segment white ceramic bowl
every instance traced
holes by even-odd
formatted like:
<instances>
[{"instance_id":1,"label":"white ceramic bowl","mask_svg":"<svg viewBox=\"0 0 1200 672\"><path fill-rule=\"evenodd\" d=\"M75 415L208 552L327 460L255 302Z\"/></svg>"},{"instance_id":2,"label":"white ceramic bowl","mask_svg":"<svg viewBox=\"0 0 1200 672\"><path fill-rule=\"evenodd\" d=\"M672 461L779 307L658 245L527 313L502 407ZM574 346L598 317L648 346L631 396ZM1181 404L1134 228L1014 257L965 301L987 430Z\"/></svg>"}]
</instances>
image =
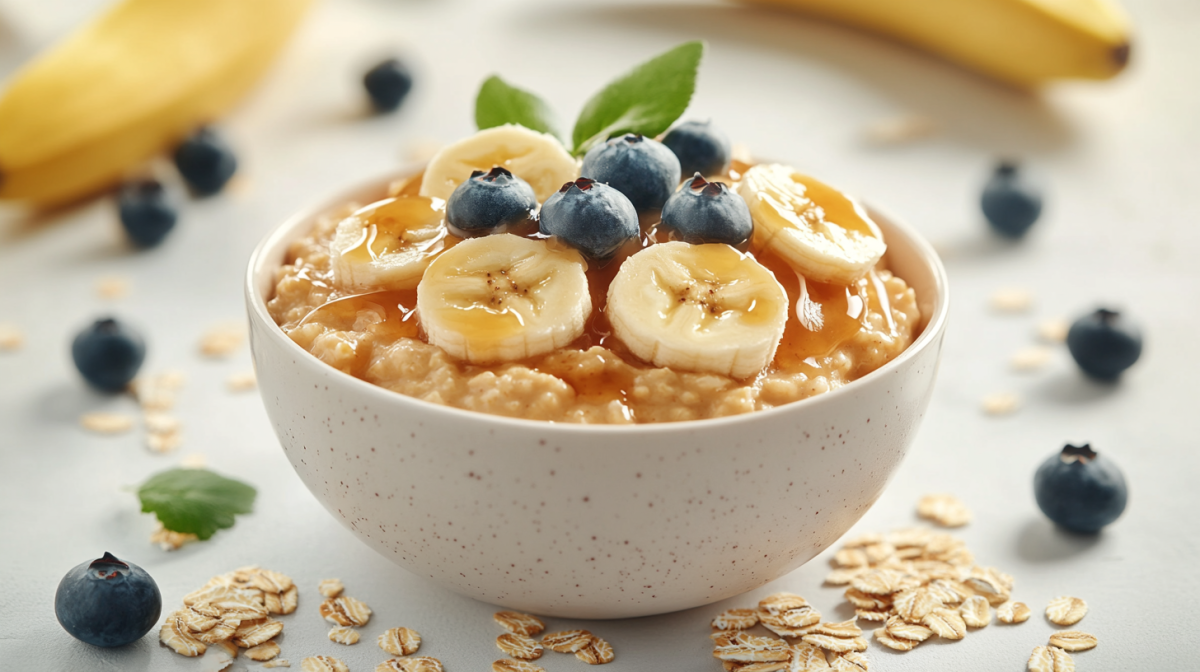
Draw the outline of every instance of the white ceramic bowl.
<instances>
[{"instance_id":1,"label":"white ceramic bowl","mask_svg":"<svg viewBox=\"0 0 1200 672\"><path fill-rule=\"evenodd\" d=\"M369 202L382 196L392 175L343 192L289 219L264 239L250 260L246 288L253 356L266 409L284 449L301 479L332 515L368 545L406 569L466 595L506 607L551 616L590 618L636 617L699 606L752 590L802 565L836 540L874 504L914 438L934 385L946 320L948 295L944 270L932 247L906 225L873 211L889 243L888 262L916 291L923 317L920 337L893 362L841 389L782 407L724 419L632 426L584 426L509 419L431 404L377 387L331 368L297 346L275 324L264 306L289 243L309 230L316 215L349 201Z\"/></svg>"}]
</instances>

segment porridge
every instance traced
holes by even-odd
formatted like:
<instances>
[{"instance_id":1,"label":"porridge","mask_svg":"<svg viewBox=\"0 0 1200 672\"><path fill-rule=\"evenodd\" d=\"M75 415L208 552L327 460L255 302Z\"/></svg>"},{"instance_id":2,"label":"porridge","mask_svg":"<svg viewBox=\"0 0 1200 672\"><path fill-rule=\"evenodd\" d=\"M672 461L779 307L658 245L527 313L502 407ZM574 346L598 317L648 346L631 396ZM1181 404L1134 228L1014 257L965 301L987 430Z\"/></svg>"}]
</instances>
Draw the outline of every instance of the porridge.
<instances>
[{"instance_id":1,"label":"porridge","mask_svg":"<svg viewBox=\"0 0 1200 672\"><path fill-rule=\"evenodd\" d=\"M496 154L472 157L476 171L451 189L438 174L445 162L435 157L424 173L396 183L373 205L351 204L323 216L289 248L267 308L275 321L294 342L328 365L373 384L425 401L496 415L557 422L625 424L694 420L739 414L775 407L836 389L888 363L913 342L920 317L913 289L886 268L882 235L860 207L839 192L783 166L753 166L735 160L719 175L685 181L676 193L748 202L754 228L740 244L682 242L691 235L663 225L673 205L637 211L634 233L605 254L590 237L547 230L569 199L597 198L615 190L578 176L578 165L533 175L529 214L484 232L462 225L472 218L455 214L456 195L468 182L508 183L521 166ZM780 188L803 200L806 209L782 200ZM796 235L795 229L816 230L822 237Z\"/></svg>"}]
</instances>

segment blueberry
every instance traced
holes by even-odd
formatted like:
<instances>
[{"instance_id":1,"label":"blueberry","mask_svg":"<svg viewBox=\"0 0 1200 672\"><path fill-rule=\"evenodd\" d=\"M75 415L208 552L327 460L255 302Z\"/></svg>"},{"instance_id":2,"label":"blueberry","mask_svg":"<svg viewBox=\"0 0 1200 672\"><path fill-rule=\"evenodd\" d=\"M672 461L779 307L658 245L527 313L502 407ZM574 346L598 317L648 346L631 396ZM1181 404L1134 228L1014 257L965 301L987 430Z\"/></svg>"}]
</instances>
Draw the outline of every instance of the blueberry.
<instances>
[{"instance_id":1,"label":"blueberry","mask_svg":"<svg viewBox=\"0 0 1200 672\"><path fill-rule=\"evenodd\" d=\"M752 233L753 225L748 206L741 196L729 190L725 183L708 181L697 171L692 179L670 197L664 206L660 226L673 232L676 238L692 244L709 243L724 243L735 246L745 243Z\"/></svg>"},{"instance_id":2,"label":"blueberry","mask_svg":"<svg viewBox=\"0 0 1200 672\"><path fill-rule=\"evenodd\" d=\"M120 220L128 236L139 247L152 247L158 245L174 227L177 219L177 210L169 198L162 184L156 180L141 180L123 185L118 198Z\"/></svg>"},{"instance_id":3,"label":"blueberry","mask_svg":"<svg viewBox=\"0 0 1200 672\"><path fill-rule=\"evenodd\" d=\"M60 624L72 636L86 643L101 647L121 646L138 640L155 626L161 613L161 594L153 578L138 565L120 560L106 552L102 558L76 566L62 578L55 596L55 613Z\"/></svg>"},{"instance_id":4,"label":"blueberry","mask_svg":"<svg viewBox=\"0 0 1200 672\"><path fill-rule=\"evenodd\" d=\"M72 353L75 365L86 381L96 388L108 392L120 392L135 377L145 357L145 345L141 336L135 331L111 318L105 318L97 321L76 336L72 345Z\"/></svg>"},{"instance_id":5,"label":"blueberry","mask_svg":"<svg viewBox=\"0 0 1200 672\"><path fill-rule=\"evenodd\" d=\"M446 218L449 225L468 235L486 235L504 227L515 225L529 220L539 204L533 190L529 184L502 167L496 166L486 173L478 170L472 172L471 177L459 185L449 197L446 207Z\"/></svg>"},{"instance_id":6,"label":"blueberry","mask_svg":"<svg viewBox=\"0 0 1200 672\"><path fill-rule=\"evenodd\" d=\"M1143 339L1137 326L1116 311L1101 308L1076 320L1069 329L1066 343L1071 354L1081 369L1090 376L1102 380L1114 380L1139 359L1142 349Z\"/></svg>"},{"instance_id":7,"label":"blueberry","mask_svg":"<svg viewBox=\"0 0 1200 672\"><path fill-rule=\"evenodd\" d=\"M614 188L588 178L580 178L575 181L566 183L559 191L551 195L542 206L540 218L540 230L543 234L557 236L589 257L596 259L606 259L614 255L624 243L638 238L640 227L637 213L627 197Z\"/></svg>"},{"instance_id":8,"label":"blueberry","mask_svg":"<svg viewBox=\"0 0 1200 672\"><path fill-rule=\"evenodd\" d=\"M638 212L662 208L679 184L681 177L680 162L673 152L660 142L635 134L625 134L593 147L585 156L581 169L581 175L606 184L624 194Z\"/></svg>"},{"instance_id":9,"label":"blueberry","mask_svg":"<svg viewBox=\"0 0 1200 672\"><path fill-rule=\"evenodd\" d=\"M220 191L236 171L238 162L232 151L221 136L210 127L202 127L177 147L174 153L174 161L179 171L195 193L202 196L214 194Z\"/></svg>"},{"instance_id":10,"label":"blueberry","mask_svg":"<svg viewBox=\"0 0 1200 672\"><path fill-rule=\"evenodd\" d=\"M1118 518L1126 507L1128 493L1123 474L1116 464L1102 457L1085 444L1081 447L1066 445L1060 453L1052 456L1039 467L1034 478L1034 491L1039 508L1055 523L1069 530L1089 533L1098 531Z\"/></svg>"},{"instance_id":11,"label":"blueberry","mask_svg":"<svg viewBox=\"0 0 1200 672\"><path fill-rule=\"evenodd\" d=\"M387 112L397 109L410 91L413 83L413 78L408 68L397 59L391 58L381 62L369 70L363 77L363 84L375 108L380 111Z\"/></svg>"},{"instance_id":12,"label":"blueberry","mask_svg":"<svg viewBox=\"0 0 1200 672\"><path fill-rule=\"evenodd\" d=\"M983 213L994 230L1001 235L1013 239L1022 237L1037 220L1041 213L1043 200L1041 189L1026 177L1015 163L1003 162L996 166L992 176L985 186L980 200Z\"/></svg>"},{"instance_id":13,"label":"blueberry","mask_svg":"<svg viewBox=\"0 0 1200 672\"><path fill-rule=\"evenodd\" d=\"M667 133L662 142L678 157L683 175L695 173L711 176L724 174L729 167L732 152L730 139L709 121L703 122L689 121L678 125Z\"/></svg>"}]
</instances>

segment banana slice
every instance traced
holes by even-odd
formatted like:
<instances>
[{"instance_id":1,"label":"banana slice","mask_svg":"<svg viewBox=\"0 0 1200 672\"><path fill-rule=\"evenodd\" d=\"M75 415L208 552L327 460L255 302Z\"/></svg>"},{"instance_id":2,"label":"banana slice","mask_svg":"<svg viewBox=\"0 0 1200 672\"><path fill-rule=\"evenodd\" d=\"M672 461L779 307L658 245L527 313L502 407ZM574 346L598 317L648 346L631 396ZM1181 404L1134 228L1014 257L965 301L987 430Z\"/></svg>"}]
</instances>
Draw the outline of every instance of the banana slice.
<instances>
[{"instance_id":1,"label":"banana slice","mask_svg":"<svg viewBox=\"0 0 1200 672\"><path fill-rule=\"evenodd\" d=\"M848 285L863 277L875 266L886 250L881 232L859 204L844 194L787 166L776 164L762 164L750 168L742 178L737 190L749 206L755 226L751 244L755 250L770 249L788 261L798 272L815 281Z\"/></svg>"},{"instance_id":2,"label":"banana slice","mask_svg":"<svg viewBox=\"0 0 1200 672\"><path fill-rule=\"evenodd\" d=\"M518 125L508 124L482 130L471 136L445 147L430 160L424 174L420 195L446 200L460 183L468 179L474 170L488 171L495 166L502 166L531 185L539 202L543 202L565 183L575 180L579 175L578 163L554 136L537 132Z\"/></svg>"},{"instance_id":3,"label":"banana slice","mask_svg":"<svg viewBox=\"0 0 1200 672\"><path fill-rule=\"evenodd\" d=\"M614 333L636 356L659 366L680 370L710 372L743 379L757 374L771 362L786 325L789 303L785 290L770 271L750 256L723 244L694 245L677 241L653 245L626 259L609 287L606 312Z\"/></svg>"},{"instance_id":4,"label":"banana slice","mask_svg":"<svg viewBox=\"0 0 1200 672\"><path fill-rule=\"evenodd\" d=\"M334 284L343 291L395 290L416 288L429 263L449 246L448 231L444 223L445 201L421 197L398 197L385 199L364 207L339 222L330 248Z\"/></svg>"},{"instance_id":5,"label":"banana slice","mask_svg":"<svg viewBox=\"0 0 1200 672\"><path fill-rule=\"evenodd\" d=\"M552 249L545 241L528 239L508 234L497 234L463 241L430 263L417 289L417 310L428 341L455 357L478 364L516 361L564 347L582 334L592 307L582 255L570 248Z\"/></svg>"}]
</instances>

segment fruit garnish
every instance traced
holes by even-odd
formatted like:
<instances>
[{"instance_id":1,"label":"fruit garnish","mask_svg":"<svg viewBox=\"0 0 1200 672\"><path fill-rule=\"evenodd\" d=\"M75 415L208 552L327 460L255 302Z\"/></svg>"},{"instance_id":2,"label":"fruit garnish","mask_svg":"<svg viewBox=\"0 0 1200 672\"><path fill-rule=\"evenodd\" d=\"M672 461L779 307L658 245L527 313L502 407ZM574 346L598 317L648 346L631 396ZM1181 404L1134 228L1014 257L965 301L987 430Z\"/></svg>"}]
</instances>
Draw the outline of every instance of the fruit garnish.
<instances>
[{"instance_id":1,"label":"fruit garnish","mask_svg":"<svg viewBox=\"0 0 1200 672\"><path fill-rule=\"evenodd\" d=\"M180 173L195 193L202 196L214 194L220 191L237 170L237 159L225 140L211 127L201 127L176 148L173 155L175 164Z\"/></svg>"},{"instance_id":2,"label":"fruit garnish","mask_svg":"<svg viewBox=\"0 0 1200 672\"><path fill-rule=\"evenodd\" d=\"M683 175L698 173L708 176L723 175L730 166L732 154L732 146L729 138L710 122L687 121L677 125L666 134L662 141L679 159Z\"/></svg>"},{"instance_id":3,"label":"fruit garnish","mask_svg":"<svg viewBox=\"0 0 1200 672\"><path fill-rule=\"evenodd\" d=\"M691 180L672 195L663 208L660 229L668 231L676 238L691 243L722 243L737 246L747 242L753 230L753 222L747 205L744 199L721 182L709 182L697 171Z\"/></svg>"},{"instance_id":4,"label":"fruit garnish","mask_svg":"<svg viewBox=\"0 0 1200 672\"><path fill-rule=\"evenodd\" d=\"M162 184L156 180L140 180L122 185L118 199L118 207L121 224L132 242L139 247L152 247L158 245L174 227L177 219L177 209Z\"/></svg>"},{"instance_id":5,"label":"fruit garnish","mask_svg":"<svg viewBox=\"0 0 1200 672\"><path fill-rule=\"evenodd\" d=\"M543 204L540 214L540 230L542 234L556 236L593 259L609 259L624 245L637 239L640 229L637 213L627 197L615 188L589 178L585 177L565 184Z\"/></svg>"},{"instance_id":6,"label":"fruit garnish","mask_svg":"<svg viewBox=\"0 0 1200 672\"><path fill-rule=\"evenodd\" d=\"M154 627L161 612L161 595L153 578L136 564L120 560L107 551L101 558L79 564L68 572L60 582L55 595L55 614L62 627L74 637L89 644L102 647L121 646L138 640Z\"/></svg>"},{"instance_id":7,"label":"fruit garnish","mask_svg":"<svg viewBox=\"0 0 1200 672\"><path fill-rule=\"evenodd\" d=\"M381 112L389 112L398 108L407 96L411 89L413 84L412 74L402 62L395 58L389 58L372 67L363 77L363 85L375 109Z\"/></svg>"},{"instance_id":8,"label":"fruit garnish","mask_svg":"<svg viewBox=\"0 0 1200 672\"><path fill-rule=\"evenodd\" d=\"M154 513L165 529L182 534L194 534L201 540L207 540L219 530L233 527L236 515L252 513L257 490L245 483L224 477L205 469L176 468L158 473L142 484L137 491L144 513Z\"/></svg>"},{"instance_id":9,"label":"fruit garnish","mask_svg":"<svg viewBox=\"0 0 1200 672\"><path fill-rule=\"evenodd\" d=\"M470 178L458 186L446 203L446 222L462 235L485 235L502 229L531 221L538 206L536 196L529 184L502 167L496 166L489 171L473 171Z\"/></svg>"},{"instance_id":10,"label":"fruit garnish","mask_svg":"<svg viewBox=\"0 0 1200 672\"><path fill-rule=\"evenodd\" d=\"M582 176L607 184L625 195L637 211L659 210L678 187L681 177L680 163L674 153L660 142L639 134L628 133L595 145L585 156L580 171Z\"/></svg>"},{"instance_id":11,"label":"fruit garnish","mask_svg":"<svg viewBox=\"0 0 1200 672\"><path fill-rule=\"evenodd\" d=\"M441 199L418 197L391 197L366 206L339 222L330 250L334 284L346 291L415 289L429 263L449 246L451 240L443 223L446 205Z\"/></svg>"},{"instance_id":12,"label":"fruit garnish","mask_svg":"<svg viewBox=\"0 0 1200 672\"><path fill-rule=\"evenodd\" d=\"M997 165L991 177L985 186L981 198L981 208L988 222L997 233L1009 238L1021 238L1039 218L1042 209L1043 199L1041 190L1015 162L1004 161Z\"/></svg>"},{"instance_id":13,"label":"fruit garnish","mask_svg":"<svg viewBox=\"0 0 1200 672\"><path fill-rule=\"evenodd\" d=\"M475 122L479 130L510 124L517 124L532 130L562 138L554 111L537 95L514 86L506 82L498 76L492 75L483 82L477 95L475 106Z\"/></svg>"},{"instance_id":14,"label":"fruit garnish","mask_svg":"<svg viewBox=\"0 0 1200 672\"><path fill-rule=\"evenodd\" d=\"M475 170L488 171L498 165L529 183L539 201L543 201L566 181L574 180L578 175L578 163L565 149L556 137L516 125L504 125L479 131L473 135L446 146L433 157L426 168L419 192L421 196L447 200L461 182L466 181Z\"/></svg>"},{"instance_id":15,"label":"fruit garnish","mask_svg":"<svg viewBox=\"0 0 1200 672\"><path fill-rule=\"evenodd\" d=\"M1090 445L1075 446L1068 444L1059 452L1046 459L1038 469L1034 478L1034 494L1039 507L1053 522L1071 531L1089 533L1096 532L1117 519L1126 507L1128 492L1124 477L1118 466L1092 449Z\"/></svg>"},{"instance_id":16,"label":"fruit garnish","mask_svg":"<svg viewBox=\"0 0 1200 672\"><path fill-rule=\"evenodd\" d=\"M1117 311L1101 308L1076 320L1069 329L1066 341L1069 351L1081 369L1092 378L1107 381L1114 381L1127 369L1139 360L1143 345L1143 338L1137 325Z\"/></svg>"},{"instance_id":17,"label":"fruit garnish","mask_svg":"<svg viewBox=\"0 0 1200 672\"><path fill-rule=\"evenodd\" d=\"M113 318L103 318L95 322L77 335L72 344L72 357L77 369L87 382L95 388L107 392L118 392L124 389L135 377L145 357L145 342L137 331Z\"/></svg>"}]
</instances>

